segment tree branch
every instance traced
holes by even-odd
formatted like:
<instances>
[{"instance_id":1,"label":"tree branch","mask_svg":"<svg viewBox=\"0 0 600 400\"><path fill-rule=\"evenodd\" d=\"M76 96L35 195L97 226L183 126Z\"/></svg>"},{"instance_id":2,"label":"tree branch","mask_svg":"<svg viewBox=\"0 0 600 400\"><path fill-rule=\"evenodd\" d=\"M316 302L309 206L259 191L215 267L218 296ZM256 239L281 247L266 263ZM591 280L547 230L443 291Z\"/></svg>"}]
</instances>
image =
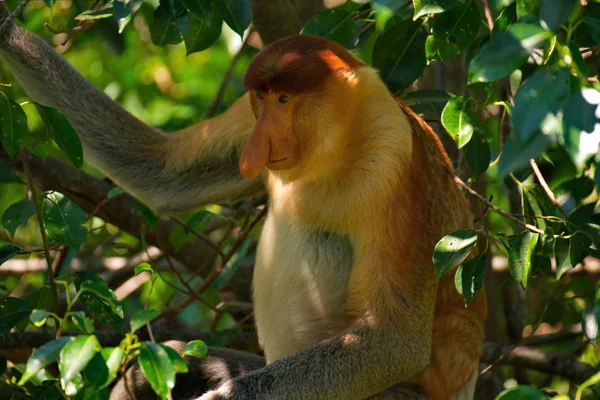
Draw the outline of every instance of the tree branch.
<instances>
[{"instance_id":1,"label":"tree branch","mask_svg":"<svg viewBox=\"0 0 600 400\"><path fill-rule=\"evenodd\" d=\"M106 202L108 192L114 185L107 180L98 179L50 157L45 162L25 151L24 155L30 167L34 183L43 190L56 190L66 195L78 204L87 214L97 210L96 215L107 222L136 237L140 237L144 226L143 220L137 209L136 201L131 195L122 194ZM184 245L178 252L171 246L168 239L171 230L177 224L167 219L161 219L157 224L155 232L146 231L144 234L148 244L158 246L157 235L159 235L163 243L167 244L163 250L177 260L201 276L209 275L217 253L211 246L200 240ZM228 285L236 294L240 300L246 300L250 298L250 291L248 273L241 273L234 276ZM20 160L10 158L4 149L0 147L0 156L12 170L24 178L24 167ZM97 205L105 203L98 211Z\"/></svg>"}]
</instances>

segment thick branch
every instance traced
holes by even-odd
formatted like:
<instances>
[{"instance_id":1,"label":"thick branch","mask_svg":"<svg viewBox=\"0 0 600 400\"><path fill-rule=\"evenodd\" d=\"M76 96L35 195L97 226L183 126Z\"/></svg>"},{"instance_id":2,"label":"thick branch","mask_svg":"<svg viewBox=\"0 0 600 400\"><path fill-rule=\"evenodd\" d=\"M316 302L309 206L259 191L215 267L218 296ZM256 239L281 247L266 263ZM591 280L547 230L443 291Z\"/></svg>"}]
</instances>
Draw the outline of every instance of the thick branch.
<instances>
[{"instance_id":1,"label":"thick branch","mask_svg":"<svg viewBox=\"0 0 600 400\"><path fill-rule=\"evenodd\" d=\"M25 153L35 184L44 190L56 190L66 195L82 207L85 212L90 213L97 211L96 215L111 224L136 237L140 237L143 227L143 220L137 209L136 200L128 194L122 194L106 202L108 192L114 185L108 181L96 178L50 157L45 162L29 153ZM177 253L170 244L163 250L177 260L203 277L211 271L216 255L215 250L203 241L198 240L183 246ZM156 233L145 231L146 242L155 246L159 245L156 236L160 235L162 243L169 243L168 237L171 229L177 225L169 220L160 219L156 227ZM230 282L230 286L242 301L250 298L249 272L239 271ZM0 149L0 157L18 174L23 175L23 165L19 160L10 158L4 149ZM97 208L99 204L103 204L101 208Z\"/></svg>"},{"instance_id":2,"label":"thick branch","mask_svg":"<svg viewBox=\"0 0 600 400\"><path fill-rule=\"evenodd\" d=\"M558 375L576 382L582 382L596 373L595 369L590 365L576 361L575 358L558 353L548 352L533 348L524 346L517 346L511 349L511 345L506 345L490 343L484 343L481 361L490 363L502 357L500 364L516 366L527 369L530 369L553 375Z\"/></svg>"}]
</instances>

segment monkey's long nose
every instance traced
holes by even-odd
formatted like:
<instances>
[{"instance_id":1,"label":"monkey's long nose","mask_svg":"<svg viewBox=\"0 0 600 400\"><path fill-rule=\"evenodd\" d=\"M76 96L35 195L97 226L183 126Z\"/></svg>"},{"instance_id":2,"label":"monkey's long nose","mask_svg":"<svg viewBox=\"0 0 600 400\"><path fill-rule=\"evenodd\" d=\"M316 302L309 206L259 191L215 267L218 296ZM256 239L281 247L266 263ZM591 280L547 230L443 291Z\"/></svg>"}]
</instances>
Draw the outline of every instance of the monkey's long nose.
<instances>
[{"instance_id":1,"label":"monkey's long nose","mask_svg":"<svg viewBox=\"0 0 600 400\"><path fill-rule=\"evenodd\" d=\"M270 148L269 135L263 130L255 129L249 140L242 151L239 162L239 169L242 176L247 179L253 179L259 176L266 166L269 158Z\"/></svg>"}]
</instances>

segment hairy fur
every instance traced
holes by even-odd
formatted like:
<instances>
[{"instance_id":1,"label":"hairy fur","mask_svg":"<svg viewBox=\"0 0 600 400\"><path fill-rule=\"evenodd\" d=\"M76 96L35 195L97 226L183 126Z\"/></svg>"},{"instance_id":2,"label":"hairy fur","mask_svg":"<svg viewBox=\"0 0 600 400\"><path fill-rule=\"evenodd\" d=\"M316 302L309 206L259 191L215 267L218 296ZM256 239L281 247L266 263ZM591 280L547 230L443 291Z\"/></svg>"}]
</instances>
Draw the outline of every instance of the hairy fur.
<instances>
[{"instance_id":1,"label":"hairy fur","mask_svg":"<svg viewBox=\"0 0 600 400\"><path fill-rule=\"evenodd\" d=\"M270 196L270 209L259 245L254 276L255 313L260 341L264 347L267 365L251 357L247 369L239 354L214 353L216 358L178 380L176 398L227 399L405 399L470 400L483 338L485 299L481 294L466 309L450 275L437 282L431 259L435 243L446 233L473 226L468 204L450 178L451 165L437 137L422 120L390 94L374 70L361 63L340 46L321 38L301 36L284 39L267 48L254 59L244 80L250 89L292 95L290 130L301 145L298 162L288 169L267 171L254 180L244 180L237 169L237 158L254 129L255 117L250 103L258 100L245 95L222 115L169 135L140 122L88 82L38 38L9 22L0 34L0 55L33 99L63 111L81 137L87 157L114 180L160 212L177 212L200 204L245 196L267 188ZM113 393L113 399L123 395L122 381ZM0 3L0 17L7 14Z\"/></svg>"}]
</instances>

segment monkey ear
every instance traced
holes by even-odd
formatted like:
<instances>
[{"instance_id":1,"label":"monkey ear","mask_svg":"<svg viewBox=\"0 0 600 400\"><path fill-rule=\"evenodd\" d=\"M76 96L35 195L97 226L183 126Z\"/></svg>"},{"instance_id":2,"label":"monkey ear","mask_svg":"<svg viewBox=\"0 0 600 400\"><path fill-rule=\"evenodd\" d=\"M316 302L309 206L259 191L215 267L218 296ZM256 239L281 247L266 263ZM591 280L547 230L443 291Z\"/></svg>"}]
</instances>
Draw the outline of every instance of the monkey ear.
<instances>
[{"instance_id":1,"label":"monkey ear","mask_svg":"<svg viewBox=\"0 0 600 400\"><path fill-rule=\"evenodd\" d=\"M246 144L241 154L239 162L239 169L242 176L247 179L253 179L259 176L267 165L270 149L270 140L269 135L264 132L257 130L255 130Z\"/></svg>"}]
</instances>

